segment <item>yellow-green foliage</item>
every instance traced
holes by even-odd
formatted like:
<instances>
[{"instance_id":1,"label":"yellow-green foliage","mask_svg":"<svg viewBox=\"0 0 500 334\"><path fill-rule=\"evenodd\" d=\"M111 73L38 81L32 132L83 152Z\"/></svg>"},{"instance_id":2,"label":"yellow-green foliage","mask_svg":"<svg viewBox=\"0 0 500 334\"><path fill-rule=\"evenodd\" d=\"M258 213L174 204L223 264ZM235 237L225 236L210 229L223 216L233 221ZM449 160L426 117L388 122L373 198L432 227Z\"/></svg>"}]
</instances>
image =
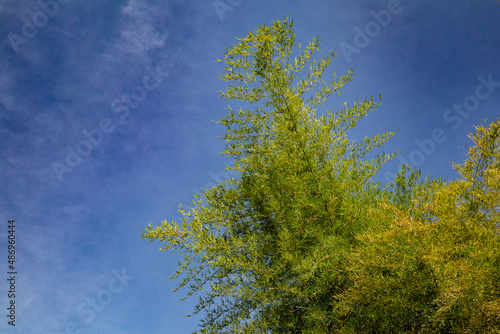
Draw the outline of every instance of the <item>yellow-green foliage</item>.
<instances>
[{"instance_id":1,"label":"yellow-green foliage","mask_svg":"<svg viewBox=\"0 0 500 334\"><path fill-rule=\"evenodd\" d=\"M227 100L236 100L254 108L228 109L228 114L218 122L224 126L225 154L232 159L228 169L237 173L237 178L222 181L195 198L188 208L180 208L181 219L146 228L142 238L164 242L163 250L179 251L184 257L172 278L182 277L179 288L186 287L188 296L197 294L200 299L193 313L204 313L199 333L393 333L416 332L451 333L493 333L499 330L500 287L499 210L499 120L478 129L466 163L456 166L461 178L451 182L430 178L420 182L419 172L403 167L391 186L383 187L371 180L382 164L395 156L375 151L394 134L386 132L356 142L347 135L362 117L379 107L372 97L346 105L336 111L322 110L316 114L330 96L342 94L342 88L354 78L352 70L338 77L333 73L327 81L325 71L337 54L316 60L320 42L316 38L303 50L296 46L292 22L286 19L257 29L226 50L223 58L224 70L220 77L230 84L220 95Z\"/></svg>"},{"instance_id":2,"label":"yellow-green foliage","mask_svg":"<svg viewBox=\"0 0 500 334\"><path fill-rule=\"evenodd\" d=\"M357 332L393 333L401 332L458 333L495 333L500 331L500 179L500 155L499 151L500 133L500 120L476 128L477 133L469 135L475 144L468 151L468 158L463 164L455 165L460 177L448 183L437 180L428 180L412 187L413 211L406 210L388 200L383 201L378 209L373 211L373 217L380 217L372 228L357 237L363 245L352 251L350 259L350 269L353 285L344 294L339 307L343 310L348 328L356 328Z\"/></svg>"}]
</instances>

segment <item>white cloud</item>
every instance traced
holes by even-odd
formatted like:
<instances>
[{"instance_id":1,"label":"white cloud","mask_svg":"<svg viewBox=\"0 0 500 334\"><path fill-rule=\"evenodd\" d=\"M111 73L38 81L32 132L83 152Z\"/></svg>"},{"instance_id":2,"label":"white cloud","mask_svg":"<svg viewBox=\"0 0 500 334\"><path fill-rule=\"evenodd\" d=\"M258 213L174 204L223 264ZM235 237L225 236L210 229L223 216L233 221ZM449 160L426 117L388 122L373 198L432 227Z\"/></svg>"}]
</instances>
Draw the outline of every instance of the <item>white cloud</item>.
<instances>
[{"instance_id":1,"label":"white cloud","mask_svg":"<svg viewBox=\"0 0 500 334\"><path fill-rule=\"evenodd\" d=\"M128 4L122 8L122 17L119 37L114 40L109 50L107 51L106 56L110 58L119 57L132 57L147 64L151 63L151 57L150 53L153 51L161 53L159 49L163 48L168 37L168 32L160 32L155 27L156 23L153 18L154 14L158 9L154 7L150 7L142 1L136 0L129 0Z\"/></svg>"}]
</instances>

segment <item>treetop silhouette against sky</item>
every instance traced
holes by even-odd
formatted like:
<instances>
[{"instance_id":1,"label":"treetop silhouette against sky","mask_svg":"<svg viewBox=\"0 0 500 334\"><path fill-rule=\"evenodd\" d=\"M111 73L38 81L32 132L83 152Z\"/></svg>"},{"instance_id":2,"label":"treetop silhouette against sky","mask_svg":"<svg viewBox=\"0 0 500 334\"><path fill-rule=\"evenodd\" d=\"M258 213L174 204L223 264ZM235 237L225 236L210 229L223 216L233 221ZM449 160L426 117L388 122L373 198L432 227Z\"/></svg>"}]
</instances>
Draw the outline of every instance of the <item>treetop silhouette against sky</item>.
<instances>
[{"instance_id":1,"label":"treetop silhouette against sky","mask_svg":"<svg viewBox=\"0 0 500 334\"><path fill-rule=\"evenodd\" d=\"M296 40L305 46L314 37L320 37L323 58L333 49L338 53L330 69L341 75L353 66L355 79L345 87L341 97L331 98L324 109L336 110L360 97L382 94L382 104L358 123L351 136L357 140L384 131L399 131L385 144L384 152L402 152L380 169L381 182L392 179L403 161L422 169L422 177L429 174L456 179L459 174L449 167L451 162L463 163L465 146L472 143L467 137L484 119L495 120L500 102L498 60L500 41L497 32L499 12L498 1L470 1L461 3L401 1L386 25L389 1L352 2L336 1L222 1L189 2L176 0L164 2L137 0L88 2L76 1L4 1L0 5L0 167L1 173L0 220L16 219L19 244L19 320L15 330L25 333L64 333L79 329L84 333L163 333L166 328L180 334L196 330L200 317L183 318L194 309L196 298L180 302L181 293L173 294L177 282L168 279L182 257L157 251L158 245L137 238L149 221L153 226L165 219L178 217L178 203L189 203L196 189L211 187L222 178L238 176L223 170L229 160L219 154L224 148L224 125L213 123L226 115L227 102L218 97L227 86L216 77L224 65L214 61L236 42L235 38L282 17L293 17ZM346 57L342 49L343 42L360 50ZM0 332L13 332L6 322L0 322ZM120 291L115 273L128 284ZM0 245L7 236L7 229L0 231ZM7 291L7 281L0 279L0 290ZM360 31L371 41L364 44Z\"/></svg>"}]
</instances>

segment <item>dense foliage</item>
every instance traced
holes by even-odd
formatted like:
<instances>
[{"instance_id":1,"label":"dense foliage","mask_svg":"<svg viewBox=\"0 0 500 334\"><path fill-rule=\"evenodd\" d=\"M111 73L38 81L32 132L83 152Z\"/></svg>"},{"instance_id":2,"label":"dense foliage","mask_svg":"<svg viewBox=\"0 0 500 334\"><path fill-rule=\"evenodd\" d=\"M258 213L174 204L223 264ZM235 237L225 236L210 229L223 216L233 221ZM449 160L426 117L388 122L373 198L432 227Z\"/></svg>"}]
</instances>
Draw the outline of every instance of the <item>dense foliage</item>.
<instances>
[{"instance_id":1,"label":"dense foliage","mask_svg":"<svg viewBox=\"0 0 500 334\"><path fill-rule=\"evenodd\" d=\"M225 128L226 149L222 152L233 161L227 168L237 172L237 178L223 180L194 199L188 209L180 207L181 221L163 222L155 228L150 225L142 235L144 239L164 241L164 250L179 250L184 258L174 276L183 278L178 288L188 287L188 296L199 294L199 302L194 312L205 314L199 333L465 333L500 332L500 241L498 232L500 191L500 120L477 128L465 164L455 166L461 177L451 182L431 178L421 179L418 171L403 166L392 184L383 187L371 179L383 164L395 156L378 151L393 134L387 132L355 142L347 134L367 113L375 110L379 104L371 97L336 110L316 112L330 96L340 95L344 86L354 78L352 70L324 81L326 69L337 54L332 53L316 62L320 42L315 38L304 50L296 46L292 22L286 19L257 29L226 50L223 61L225 68L221 78L230 83L221 96L227 100L238 100L251 108L235 110L229 107L227 116L219 121Z\"/></svg>"}]
</instances>

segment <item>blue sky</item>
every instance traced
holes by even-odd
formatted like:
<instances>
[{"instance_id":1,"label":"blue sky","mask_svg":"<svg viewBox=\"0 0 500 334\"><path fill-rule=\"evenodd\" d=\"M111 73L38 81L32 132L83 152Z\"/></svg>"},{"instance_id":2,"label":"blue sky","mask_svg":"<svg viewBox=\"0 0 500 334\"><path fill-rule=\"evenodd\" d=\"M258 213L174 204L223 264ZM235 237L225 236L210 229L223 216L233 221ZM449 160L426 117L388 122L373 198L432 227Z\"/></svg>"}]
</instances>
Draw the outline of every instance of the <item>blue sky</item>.
<instances>
[{"instance_id":1,"label":"blue sky","mask_svg":"<svg viewBox=\"0 0 500 334\"><path fill-rule=\"evenodd\" d=\"M223 65L214 61L240 36L262 24L288 16L294 20L297 42L304 44L319 35L323 51L338 50L332 69L339 74L354 66L356 79L346 88L343 95L324 106L331 109L365 96L382 94L382 107L360 122L353 134L355 138L398 128L398 133L386 146L386 151L401 150L400 157L383 168L379 178L385 182L403 160L433 175L455 179L450 163L464 160L464 147L472 142L465 136L486 118L493 120L500 114L500 23L500 2L491 0L473 1L313 1L212 0L198 1L160 1L6 0L0 4L0 218L0 310L0 333L189 333L197 329L198 317L187 318L197 299L179 301L185 294L171 291L178 283L170 279L179 258L177 254L158 252L159 245L138 238L147 225L178 218L177 205L190 202L193 193L227 175L223 168L228 161L221 155L223 127L213 122L225 115L226 103L218 97L225 84L216 79ZM7 324L7 220L16 219L17 229L16 327Z\"/></svg>"}]
</instances>

